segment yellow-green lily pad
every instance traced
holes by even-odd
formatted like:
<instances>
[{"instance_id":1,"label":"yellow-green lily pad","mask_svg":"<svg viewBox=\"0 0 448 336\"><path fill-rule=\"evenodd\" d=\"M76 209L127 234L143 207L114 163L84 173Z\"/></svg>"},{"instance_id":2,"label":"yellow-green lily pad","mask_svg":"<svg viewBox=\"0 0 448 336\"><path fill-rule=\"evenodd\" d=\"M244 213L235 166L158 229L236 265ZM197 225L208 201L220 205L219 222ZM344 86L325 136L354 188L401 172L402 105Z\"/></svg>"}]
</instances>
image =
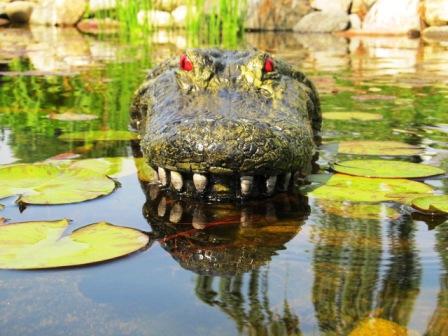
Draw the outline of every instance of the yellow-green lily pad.
<instances>
[{"instance_id":1,"label":"yellow-green lily pad","mask_svg":"<svg viewBox=\"0 0 448 336\"><path fill-rule=\"evenodd\" d=\"M348 336L409 336L410 334L406 328L401 326L394 322L379 318L373 318L373 317L365 320L358 324L356 328Z\"/></svg>"},{"instance_id":2,"label":"yellow-green lily pad","mask_svg":"<svg viewBox=\"0 0 448 336\"><path fill-rule=\"evenodd\" d=\"M338 149L338 153L344 154L359 155L398 156L410 156L419 155L423 153L423 149L409 144L395 141L344 141L339 143Z\"/></svg>"},{"instance_id":3,"label":"yellow-green lily pad","mask_svg":"<svg viewBox=\"0 0 448 336\"><path fill-rule=\"evenodd\" d=\"M448 195L433 195L435 196L420 197L412 200L412 205L414 208L423 212L439 214L448 214Z\"/></svg>"},{"instance_id":4,"label":"yellow-green lily pad","mask_svg":"<svg viewBox=\"0 0 448 336\"><path fill-rule=\"evenodd\" d=\"M422 164L418 164L404 161L390 160L353 160L349 161L344 161L336 164L332 167L336 172L358 176L380 178L420 178L434 176L444 174L445 170L433 166Z\"/></svg>"},{"instance_id":5,"label":"yellow-green lily pad","mask_svg":"<svg viewBox=\"0 0 448 336\"><path fill-rule=\"evenodd\" d=\"M137 251L147 246L149 242L148 235L135 229L117 226L103 222L91 224L76 230L67 236L62 236L70 223L67 219L57 221L16 223L0 226L0 269L37 269L54 268L83 265L105 261L121 257Z\"/></svg>"},{"instance_id":6,"label":"yellow-green lily pad","mask_svg":"<svg viewBox=\"0 0 448 336\"><path fill-rule=\"evenodd\" d=\"M83 114L70 112L66 112L64 113L52 113L48 115L48 118L53 120L64 121L89 121L97 119L98 117L97 115L87 114Z\"/></svg>"},{"instance_id":7,"label":"yellow-green lily pad","mask_svg":"<svg viewBox=\"0 0 448 336\"><path fill-rule=\"evenodd\" d=\"M363 112L330 112L326 113L323 113L322 116L324 120L348 120L369 121L373 121L382 120L383 118L384 117L380 114Z\"/></svg>"},{"instance_id":8,"label":"yellow-green lily pad","mask_svg":"<svg viewBox=\"0 0 448 336\"><path fill-rule=\"evenodd\" d=\"M396 210L384 204L358 203L336 202L332 201L320 200L318 204L328 213L341 217L345 218L364 219L369 219L376 220L385 219L394 220L400 218L400 213Z\"/></svg>"},{"instance_id":9,"label":"yellow-green lily pad","mask_svg":"<svg viewBox=\"0 0 448 336\"><path fill-rule=\"evenodd\" d=\"M109 194L115 190L116 186L116 182L104 175L88 169L70 168L59 167L49 163L41 163L39 164L20 164L8 166L0 169L0 199L16 195L20 195L18 202L29 204L57 204L76 203L92 199Z\"/></svg>"},{"instance_id":10,"label":"yellow-green lily pad","mask_svg":"<svg viewBox=\"0 0 448 336\"><path fill-rule=\"evenodd\" d=\"M126 141L138 139L138 134L133 132L125 131L110 130L108 131L98 131L76 132L63 134L58 138L65 141Z\"/></svg>"},{"instance_id":11,"label":"yellow-green lily pad","mask_svg":"<svg viewBox=\"0 0 448 336\"><path fill-rule=\"evenodd\" d=\"M416 197L416 194L423 196L432 194L433 190L429 185L420 182L404 179L392 179L370 178L353 176L341 174L335 174L323 185L308 193L308 196L318 199L326 200L355 202L376 203L384 201L392 201L404 203Z\"/></svg>"}]
</instances>

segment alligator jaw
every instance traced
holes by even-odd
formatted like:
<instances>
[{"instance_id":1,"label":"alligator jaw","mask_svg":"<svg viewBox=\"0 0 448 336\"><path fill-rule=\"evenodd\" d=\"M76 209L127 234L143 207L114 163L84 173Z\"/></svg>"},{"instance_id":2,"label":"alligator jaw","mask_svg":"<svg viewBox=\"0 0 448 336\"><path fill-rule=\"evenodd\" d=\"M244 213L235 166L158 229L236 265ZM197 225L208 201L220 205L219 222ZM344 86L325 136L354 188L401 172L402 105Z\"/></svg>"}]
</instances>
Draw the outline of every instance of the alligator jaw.
<instances>
[{"instance_id":1,"label":"alligator jaw","mask_svg":"<svg viewBox=\"0 0 448 336\"><path fill-rule=\"evenodd\" d=\"M248 199L268 197L280 192L285 192L289 190L293 184L292 180L292 172L273 175L265 175L255 174L251 175L245 174L232 174L228 175L212 174L205 174L181 172L159 167L156 168L158 184L165 189L170 190L182 195L212 200L217 200Z\"/></svg>"}]
</instances>

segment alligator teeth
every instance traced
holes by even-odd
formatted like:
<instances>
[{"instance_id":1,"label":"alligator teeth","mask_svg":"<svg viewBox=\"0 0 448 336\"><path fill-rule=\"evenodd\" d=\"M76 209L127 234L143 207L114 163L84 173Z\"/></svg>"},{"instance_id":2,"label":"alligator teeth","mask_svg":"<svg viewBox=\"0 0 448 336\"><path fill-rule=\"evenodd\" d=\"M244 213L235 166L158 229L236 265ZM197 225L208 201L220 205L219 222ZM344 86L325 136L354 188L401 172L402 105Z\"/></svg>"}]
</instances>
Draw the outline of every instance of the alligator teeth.
<instances>
[{"instance_id":1,"label":"alligator teeth","mask_svg":"<svg viewBox=\"0 0 448 336\"><path fill-rule=\"evenodd\" d=\"M163 197L160 202L158 206L157 212L159 217L163 217L165 215L166 211L166 209L167 201L165 197Z\"/></svg>"},{"instance_id":2,"label":"alligator teeth","mask_svg":"<svg viewBox=\"0 0 448 336\"><path fill-rule=\"evenodd\" d=\"M270 176L266 181L266 190L269 195L273 193L274 192L277 180L277 176Z\"/></svg>"},{"instance_id":3,"label":"alligator teeth","mask_svg":"<svg viewBox=\"0 0 448 336\"><path fill-rule=\"evenodd\" d=\"M177 172L173 171L171 173L171 183L173 186L177 191L181 191L183 186L183 179L181 174Z\"/></svg>"},{"instance_id":4,"label":"alligator teeth","mask_svg":"<svg viewBox=\"0 0 448 336\"><path fill-rule=\"evenodd\" d=\"M206 219L205 215L202 210L197 208L198 209L195 209L193 214L192 223L193 228L200 230L204 229L206 226Z\"/></svg>"},{"instance_id":5,"label":"alligator teeth","mask_svg":"<svg viewBox=\"0 0 448 336\"><path fill-rule=\"evenodd\" d=\"M249 195L253 185L253 180L254 180L253 176L243 176L240 178L241 184L241 192L243 196Z\"/></svg>"},{"instance_id":6,"label":"alligator teeth","mask_svg":"<svg viewBox=\"0 0 448 336\"><path fill-rule=\"evenodd\" d=\"M287 191L290 181L291 177L291 173L288 173L284 175L284 178L281 185L279 187L280 190L283 191Z\"/></svg>"},{"instance_id":7,"label":"alligator teeth","mask_svg":"<svg viewBox=\"0 0 448 336\"><path fill-rule=\"evenodd\" d=\"M203 175L195 173L193 176L193 180L196 190L201 193L204 191L207 185L207 177Z\"/></svg>"},{"instance_id":8,"label":"alligator teeth","mask_svg":"<svg viewBox=\"0 0 448 336\"><path fill-rule=\"evenodd\" d=\"M160 167L158 167L158 172L159 180L162 185L163 186L167 186L168 184L167 174L165 169Z\"/></svg>"},{"instance_id":9,"label":"alligator teeth","mask_svg":"<svg viewBox=\"0 0 448 336\"><path fill-rule=\"evenodd\" d=\"M179 203L175 203L172 208L170 212L169 219L170 222L176 224L181 220L183 212L183 208L181 204Z\"/></svg>"},{"instance_id":10,"label":"alligator teeth","mask_svg":"<svg viewBox=\"0 0 448 336\"><path fill-rule=\"evenodd\" d=\"M149 186L149 194L150 200L154 201L158 196L160 191L159 186L153 184Z\"/></svg>"}]
</instances>

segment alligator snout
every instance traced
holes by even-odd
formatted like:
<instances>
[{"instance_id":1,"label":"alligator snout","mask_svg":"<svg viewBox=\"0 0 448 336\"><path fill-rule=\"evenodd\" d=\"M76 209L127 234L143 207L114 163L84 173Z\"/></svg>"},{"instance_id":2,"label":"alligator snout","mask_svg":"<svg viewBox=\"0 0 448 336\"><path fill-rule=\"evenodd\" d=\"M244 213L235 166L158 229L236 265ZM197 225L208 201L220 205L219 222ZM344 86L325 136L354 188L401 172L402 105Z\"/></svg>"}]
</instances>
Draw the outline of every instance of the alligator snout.
<instances>
[{"instance_id":1,"label":"alligator snout","mask_svg":"<svg viewBox=\"0 0 448 336\"><path fill-rule=\"evenodd\" d=\"M238 198L250 198L270 195L289 189L294 174L307 174L316 148L314 140L320 128L320 110L318 98L313 86L302 74L283 62L257 51L234 52L214 50L194 50L181 57L180 65L172 60L152 70L146 81L136 94L132 110L133 119L142 134L141 149L151 166L156 169L161 184L179 193L204 197L209 199Z\"/></svg>"}]
</instances>

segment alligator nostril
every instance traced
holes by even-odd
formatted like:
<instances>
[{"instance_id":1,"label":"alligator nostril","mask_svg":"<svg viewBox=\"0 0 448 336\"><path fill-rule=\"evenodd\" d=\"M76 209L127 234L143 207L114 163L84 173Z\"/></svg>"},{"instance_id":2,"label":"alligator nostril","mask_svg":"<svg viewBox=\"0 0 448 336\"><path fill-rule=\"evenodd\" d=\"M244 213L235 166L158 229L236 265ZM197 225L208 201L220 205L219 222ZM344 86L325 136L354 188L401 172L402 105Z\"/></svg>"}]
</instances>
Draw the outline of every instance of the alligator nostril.
<instances>
[{"instance_id":1,"label":"alligator nostril","mask_svg":"<svg viewBox=\"0 0 448 336\"><path fill-rule=\"evenodd\" d=\"M193 176L193 180L196 190L200 193L202 193L205 189L207 185L207 177L203 175L195 173Z\"/></svg>"},{"instance_id":2,"label":"alligator nostril","mask_svg":"<svg viewBox=\"0 0 448 336\"><path fill-rule=\"evenodd\" d=\"M173 171L171 173L171 183L173 186L177 191L181 191L183 186L183 179L181 174L177 172Z\"/></svg>"},{"instance_id":3,"label":"alligator nostril","mask_svg":"<svg viewBox=\"0 0 448 336\"><path fill-rule=\"evenodd\" d=\"M159 180L163 187L168 185L168 178L166 170L160 167L158 167L158 172Z\"/></svg>"},{"instance_id":4,"label":"alligator nostril","mask_svg":"<svg viewBox=\"0 0 448 336\"><path fill-rule=\"evenodd\" d=\"M272 194L275 190L275 188L277 180L277 176L273 175L275 176L270 176L266 181L266 191L268 195Z\"/></svg>"},{"instance_id":5,"label":"alligator nostril","mask_svg":"<svg viewBox=\"0 0 448 336\"><path fill-rule=\"evenodd\" d=\"M240 179L241 188L241 192L243 196L245 196L249 195L253 186L253 182L254 178L253 176L242 176Z\"/></svg>"},{"instance_id":6,"label":"alligator nostril","mask_svg":"<svg viewBox=\"0 0 448 336\"><path fill-rule=\"evenodd\" d=\"M170 222L176 224L181 220L183 212L183 208L181 204L177 202L177 203L174 204L170 212L169 219Z\"/></svg>"}]
</instances>

